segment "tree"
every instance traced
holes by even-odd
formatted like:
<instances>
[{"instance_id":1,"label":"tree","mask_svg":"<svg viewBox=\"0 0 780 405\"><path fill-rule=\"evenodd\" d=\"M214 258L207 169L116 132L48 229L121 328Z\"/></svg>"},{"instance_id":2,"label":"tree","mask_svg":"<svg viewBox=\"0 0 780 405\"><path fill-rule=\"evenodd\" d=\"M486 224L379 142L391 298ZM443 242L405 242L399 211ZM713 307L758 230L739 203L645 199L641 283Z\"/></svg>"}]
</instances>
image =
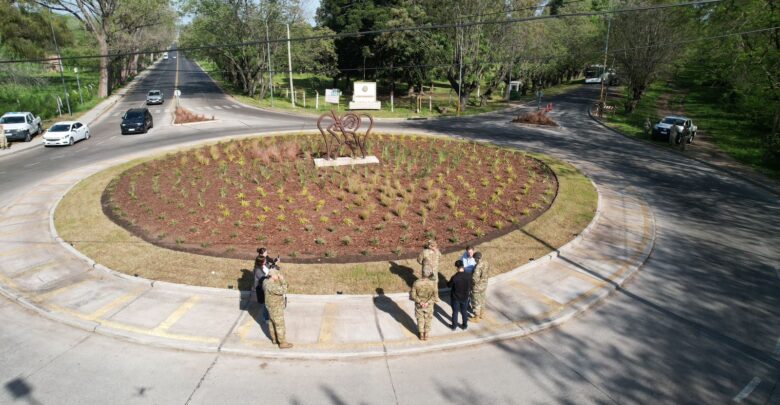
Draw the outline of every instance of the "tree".
<instances>
[{"instance_id":1,"label":"tree","mask_svg":"<svg viewBox=\"0 0 780 405\"><path fill-rule=\"evenodd\" d=\"M100 77L98 89L98 97L106 97L108 94L109 40L112 32L111 23L113 17L119 4L119 0L37 0L38 4L49 9L56 11L69 13L86 25L97 41L100 55Z\"/></svg>"},{"instance_id":2,"label":"tree","mask_svg":"<svg viewBox=\"0 0 780 405\"><path fill-rule=\"evenodd\" d=\"M673 46L667 45L679 41L686 36L690 26L690 16L686 10L676 9L660 9L648 11L621 13L612 18L611 46L616 63L621 67L621 71L627 82L628 99L625 105L625 110L628 114L634 111L637 104L649 86L658 76L663 69L671 66L676 58L682 54L682 46Z\"/></svg>"}]
</instances>

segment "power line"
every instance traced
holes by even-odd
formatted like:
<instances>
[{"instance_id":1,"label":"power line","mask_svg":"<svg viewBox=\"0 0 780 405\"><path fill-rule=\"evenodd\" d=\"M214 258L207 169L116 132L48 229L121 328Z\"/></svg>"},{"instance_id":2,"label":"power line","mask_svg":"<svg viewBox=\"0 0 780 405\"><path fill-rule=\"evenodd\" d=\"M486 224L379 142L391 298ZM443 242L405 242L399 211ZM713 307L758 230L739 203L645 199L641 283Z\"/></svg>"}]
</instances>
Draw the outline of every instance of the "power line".
<instances>
[{"instance_id":1,"label":"power line","mask_svg":"<svg viewBox=\"0 0 780 405\"><path fill-rule=\"evenodd\" d=\"M337 39L390 33L420 31L469 27L483 25L502 25L544 20L577 17L587 17L634 12L639 12L719 3L725 0L698 0L690 2L654 5L611 10L580 12L565 14L548 15L496 20L453 23L407 27L398 27L365 31L292 38L288 41L302 41L328 39ZM263 45L271 43L287 43L288 39L280 39L252 41L230 44L221 44L186 47L173 49L151 50L100 55L89 55L65 57L62 60L90 59L108 57L128 56L151 53L178 51L193 51L220 48L230 48ZM37 59L1 60L0 64L43 62L56 60L60 58L45 58Z\"/></svg>"},{"instance_id":2,"label":"power line","mask_svg":"<svg viewBox=\"0 0 780 405\"><path fill-rule=\"evenodd\" d=\"M615 53L638 49L642 49L672 46L712 39L719 39L732 36L745 35L775 30L780 29L780 26L771 27L747 31L737 32L698 38L674 42L661 43L659 44L635 47L609 50L609 53Z\"/></svg>"}]
</instances>

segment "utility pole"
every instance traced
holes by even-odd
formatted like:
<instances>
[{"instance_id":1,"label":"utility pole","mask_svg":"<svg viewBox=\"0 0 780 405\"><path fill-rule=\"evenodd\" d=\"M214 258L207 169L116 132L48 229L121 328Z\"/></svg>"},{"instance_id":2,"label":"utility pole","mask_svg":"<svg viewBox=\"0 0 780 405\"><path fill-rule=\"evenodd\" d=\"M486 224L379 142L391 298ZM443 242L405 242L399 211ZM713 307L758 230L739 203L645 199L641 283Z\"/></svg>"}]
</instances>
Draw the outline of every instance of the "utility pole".
<instances>
[{"instance_id":1,"label":"utility pole","mask_svg":"<svg viewBox=\"0 0 780 405\"><path fill-rule=\"evenodd\" d=\"M293 86L293 82L291 62L291 48L290 33L289 24L286 24L287 33L288 61L288 67L289 81L291 98L292 106L295 107L295 95Z\"/></svg>"},{"instance_id":2,"label":"utility pole","mask_svg":"<svg viewBox=\"0 0 780 405\"><path fill-rule=\"evenodd\" d=\"M55 32L50 18L49 20L49 24L52 32L52 36L56 51L58 55L58 59L59 63L61 79L64 93L68 110L68 114L72 116L71 106L70 106L68 93L64 78L64 68L60 50L57 43Z\"/></svg>"},{"instance_id":3,"label":"utility pole","mask_svg":"<svg viewBox=\"0 0 780 405\"><path fill-rule=\"evenodd\" d=\"M599 102L602 106L606 104L605 87L605 79L608 77L607 72L607 61L608 55L609 37L611 29L611 16L608 16L608 28L605 41L604 59L603 70L601 81Z\"/></svg>"},{"instance_id":4,"label":"utility pole","mask_svg":"<svg viewBox=\"0 0 780 405\"><path fill-rule=\"evenodd\" d=\"M271 101L271 107L275 106L274 105L274 96L273 75L273 71L272 67L270 46L269 37L268 21L266 21L266 33L267 55L268 60L269 78L270 93Z\"/></svg>"}]
</instances>

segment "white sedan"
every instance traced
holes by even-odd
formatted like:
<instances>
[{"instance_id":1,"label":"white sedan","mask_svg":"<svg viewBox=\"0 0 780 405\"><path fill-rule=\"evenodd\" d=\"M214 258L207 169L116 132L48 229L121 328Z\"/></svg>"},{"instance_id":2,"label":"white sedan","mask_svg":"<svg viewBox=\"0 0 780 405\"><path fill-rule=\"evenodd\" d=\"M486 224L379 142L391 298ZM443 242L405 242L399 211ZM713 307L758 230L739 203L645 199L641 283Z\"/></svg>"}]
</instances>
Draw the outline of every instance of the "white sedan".
<instances>
[{"instance_id":1,"label":"white sedan","mask_svg":"<svg viewBox=\"0 0 780 405\"><path fill-rule=\"evenodd\" d=\"M90 139L90 131L87 125L74 121L65 121L63 122L58 122L51 126L46 132L43 137L43 142L44 146L66 145L71 146L76 142L82 140Z\"/></svg>"}]
</instances>

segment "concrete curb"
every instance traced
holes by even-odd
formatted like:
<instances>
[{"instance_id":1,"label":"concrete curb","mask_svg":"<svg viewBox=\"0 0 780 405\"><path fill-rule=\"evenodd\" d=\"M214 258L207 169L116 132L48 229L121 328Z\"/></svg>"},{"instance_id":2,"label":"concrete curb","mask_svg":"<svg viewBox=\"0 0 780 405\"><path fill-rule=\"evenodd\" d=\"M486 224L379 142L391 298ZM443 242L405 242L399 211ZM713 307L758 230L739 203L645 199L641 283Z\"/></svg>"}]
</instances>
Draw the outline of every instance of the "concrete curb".
<instances>
[{"instance_id":1,"label":"concrete curb","mask_svg":"<svg viewBox=\"0 0 780 405\"><path fill-rule=\"evenodd\" d=\"M728 175L732 177L736 177L777 196L780 196L780 190L771 187L747 176L743 173L727 168L719 166L709 162L684 153L674 148L668 148L644 139L632 137L616 129L611 127L592 115L592 108L588 105L587 112L589 117L598 124L610 131L629 139L649 145L659 150L671 152L700 163L712 169Z\"/></svg>"}]
</instances>

